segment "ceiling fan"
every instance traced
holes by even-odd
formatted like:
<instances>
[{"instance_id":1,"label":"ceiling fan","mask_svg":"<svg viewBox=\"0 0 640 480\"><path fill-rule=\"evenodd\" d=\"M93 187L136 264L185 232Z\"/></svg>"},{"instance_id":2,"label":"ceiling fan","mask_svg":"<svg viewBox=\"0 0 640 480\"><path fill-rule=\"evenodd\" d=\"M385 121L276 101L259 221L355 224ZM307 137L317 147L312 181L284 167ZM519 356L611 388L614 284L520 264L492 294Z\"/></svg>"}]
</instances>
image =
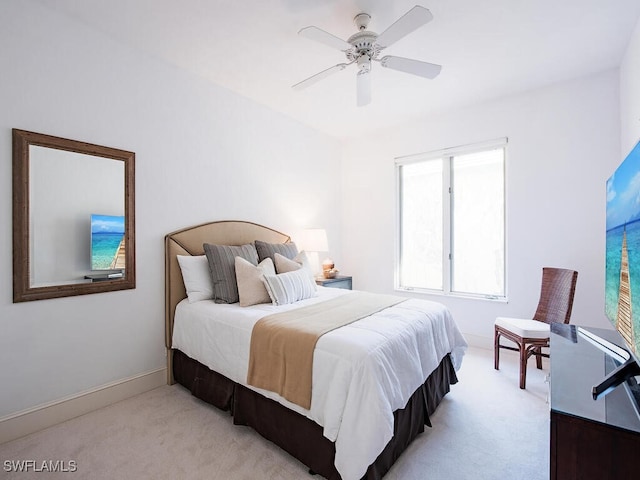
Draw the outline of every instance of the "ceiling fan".
<instances>
[{"instance_id":1,"label":"ceiling fan","mask_svg":"<svg viewBox=\"0 0 640 480\"><path fill-rule=\"evenodd\" d=\"M360 13L354 17L354 22L360 30L345 41L317 27L313 26L302 28L298 33L307 38L320 42L344 52L349 63L340 63L318 73L292 86L295 91L305 88L355 63L358 67L357 78L357 106L364 106L371 102L371 81L370 74L372 61L378 62L384 67L431 79L435 78L443 68L439 65L402 57L388 55L378 59L381 51L433 19L433 15L427 8L416 5L380 34L366 30L371 17L368 13Z\"/></svg>"}]
</instances>

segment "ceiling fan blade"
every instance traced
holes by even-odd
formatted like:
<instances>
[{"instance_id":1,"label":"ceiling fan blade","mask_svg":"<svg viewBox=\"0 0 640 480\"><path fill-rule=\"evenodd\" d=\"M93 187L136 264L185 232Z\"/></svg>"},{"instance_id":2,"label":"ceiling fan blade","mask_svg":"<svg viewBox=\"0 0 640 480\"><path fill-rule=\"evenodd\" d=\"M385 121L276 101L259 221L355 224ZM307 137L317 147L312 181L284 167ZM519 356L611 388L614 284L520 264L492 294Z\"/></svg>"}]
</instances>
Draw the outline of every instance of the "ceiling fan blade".
<instances>
[{"instance_id":1,"label":"ceiling fan blade","mask_svg":"<svg viewBox=\"0 0 640 480\"><path fill-rule=\"evenodd\" d=\"M386 56L379 60L379 61L383 67L390 68L396 70L431 79L437 77L443 67L440 65L430 63L417 60L394 56Z\"/></svg>"},{"instance_id":2,"label":"ceiling fan blade","mask_svg":"<svg viewBox=\"0 0 640 480\"><path fill-rule=\"evenodd\" d=\"M359 71L357 75L357 107L368 105L371 101L371 76L369 72L365 72Z\"/></svg>"},{"instance_id":3,"label":"ceiling fan blade","mask_svg":"<svg viewBox=\"0 0 640 480\"><path fill-rule=\"evenodd\" d=\"M305 37L319 42L342 51L346 51L352 48L352 45L341 39L315 26L310 26L301 29L298 34Z\"/></svg>"},{"instance_id":4,"label":"ceiling fan blade","mask_svg":"<svg viewBox=\"0 0 640 480\"><path fill-rule=\"evenodd\" d=\"M328 68L298 83L291 87L295 90L301 90L325 78L338 71L340 71L347 67L349 64L345 63L341 63Z\"/></svg>"},{"instance_id":5,"label":"ceiling fan blade","mask_svg":"<svg viewBox=\"0 0 640 480\"><path fill-rule=\"evenodd\" d=\"M433 19L433 16L427 8L416 5L377 37L376 42L381 48L388 47L402 38Z\"/></svg>"}]
</instances>

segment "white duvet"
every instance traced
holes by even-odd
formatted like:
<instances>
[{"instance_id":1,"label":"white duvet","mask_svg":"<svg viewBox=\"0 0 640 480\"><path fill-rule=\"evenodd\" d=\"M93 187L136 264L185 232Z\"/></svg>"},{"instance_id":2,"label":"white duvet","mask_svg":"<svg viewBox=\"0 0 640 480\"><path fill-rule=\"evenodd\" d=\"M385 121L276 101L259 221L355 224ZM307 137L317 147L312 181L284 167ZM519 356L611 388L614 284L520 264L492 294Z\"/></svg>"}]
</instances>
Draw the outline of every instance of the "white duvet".
<instances>
[{"instance_id":1,"label":"white duvet","mask_svg":"<svg viewBox=\"0 0 640 480\"><path fill-rule=\"evenodd\" d=\"M359 480L393 436L394 411L404 407L413 393L439 364L443 357L450 352L455 369L459 369L467 344L445 306L438 303L416 299L408 300L326 334L319 339L314 354L311 410L306 410L269 391L249 387L311 419L323 427L325 437L334 442L336 448L335 465L343 480ZM173 347L238 383L246 385L251 333L254 323L265 315L297 308L351 292L347 290L318 287L318 297L283 306L263 304L240 308L239 304L216 304L210 300L190 303L185 299L177 306L173 334Z\"/></svg>"}]
</instances>

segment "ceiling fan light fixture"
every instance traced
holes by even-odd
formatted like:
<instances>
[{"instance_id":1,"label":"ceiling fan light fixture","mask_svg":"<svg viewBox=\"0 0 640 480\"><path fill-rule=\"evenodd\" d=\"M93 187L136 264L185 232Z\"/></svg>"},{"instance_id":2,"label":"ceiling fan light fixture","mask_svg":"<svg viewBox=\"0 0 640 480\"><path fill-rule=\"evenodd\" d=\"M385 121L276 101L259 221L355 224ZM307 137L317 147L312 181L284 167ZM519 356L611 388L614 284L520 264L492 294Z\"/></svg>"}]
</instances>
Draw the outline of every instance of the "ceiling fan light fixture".
<instances>
[{"instance_id":1,"label":"ceiling fan light fixture","mask_svg":"<svg viewBox=\"0 0 640 480\"><path fill-rule=\"evenodd\" d=\"M359 70L358 74L366 73L370 72L371 68L371 61L370 57L366 54L361 54L357 59L357 65Z\"/></svg>"}]
</instances>

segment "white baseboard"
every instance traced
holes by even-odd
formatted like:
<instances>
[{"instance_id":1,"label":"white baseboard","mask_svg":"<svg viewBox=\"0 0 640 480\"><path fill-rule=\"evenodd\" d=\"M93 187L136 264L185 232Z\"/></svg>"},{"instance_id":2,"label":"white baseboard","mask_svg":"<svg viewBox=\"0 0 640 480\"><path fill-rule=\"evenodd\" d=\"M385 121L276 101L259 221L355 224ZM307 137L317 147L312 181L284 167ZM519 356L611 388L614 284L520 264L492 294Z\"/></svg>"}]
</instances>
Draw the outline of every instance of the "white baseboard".
<instances>
[{"instance_id":1,"label":"white baseboard","mask_svg":"<svg viewBox=\"0 0 640 480\"><path fill-rule=\"evenodd\" d=\"M83 392L6 416L0 419L0 444L13 440L98 409L156 388L166 384L166 367L117 381Z\"/></svg>"}]
</instances>

